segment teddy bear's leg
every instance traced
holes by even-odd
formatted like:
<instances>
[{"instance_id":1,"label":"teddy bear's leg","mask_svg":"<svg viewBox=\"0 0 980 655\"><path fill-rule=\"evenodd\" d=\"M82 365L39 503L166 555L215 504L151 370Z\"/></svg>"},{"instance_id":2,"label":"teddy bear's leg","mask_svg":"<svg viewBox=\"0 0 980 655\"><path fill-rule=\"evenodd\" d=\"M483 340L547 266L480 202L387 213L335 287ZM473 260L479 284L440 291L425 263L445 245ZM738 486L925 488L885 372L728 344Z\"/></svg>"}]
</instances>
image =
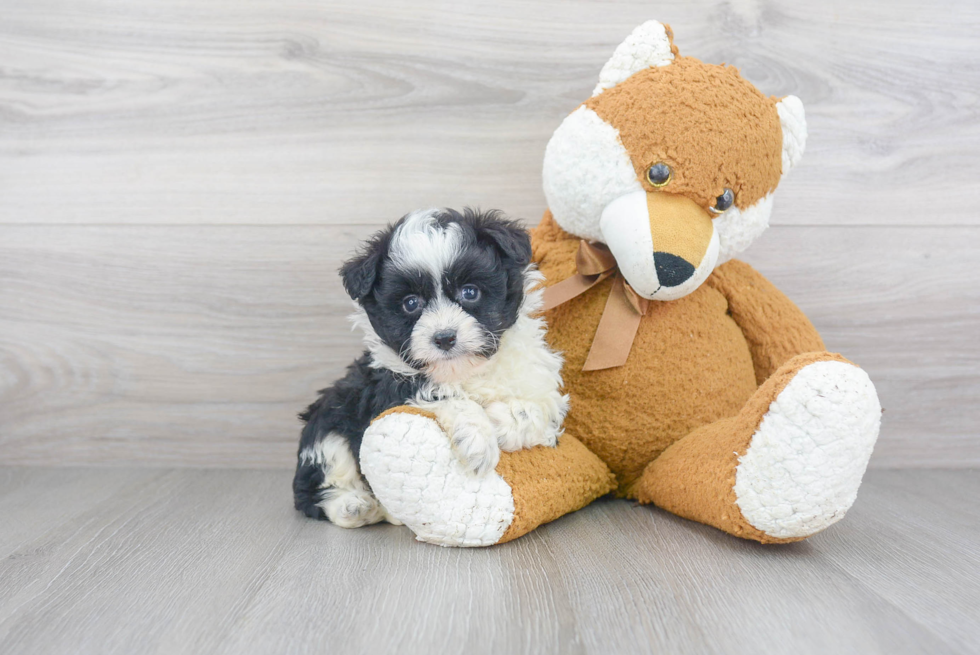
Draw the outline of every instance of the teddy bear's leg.
<instances>
[{"instance_id":1,"label":"teddy bear's leg","mask_svg":"<svg viewBox=\"0 0 980 655\"><path fill-rule=\"evenodd\" d=\"M479 477L465 468L451 448L449 439L430 413L411 407L399 407L379 416L365 432L360 451L361 469L382 505L392 517L408 526L421 541L447 546L487 546L515 539L544 523L581 508L596 498L615 489L615 479L603 462L570 435L562 436L556 448L542 446L515 452L503 452L496 469Z\"/></svg>"},{"instance_id":2,"label":"teddy bear's leg","mask_svg":"<svg viewBox=\"0 0 980 655\"><path fill-rule=\"evenodd\" d=\"M757 391L737 416L701 427L675 443L647 467L636 490L640 501L653 503L678 515L720 528L734 535L766 543L798 541L840 520L853 503L879 431L881 410L875 389L865 372L837 354L809 353L795 357L778 369Z\"/></svg>"}]
</instances>

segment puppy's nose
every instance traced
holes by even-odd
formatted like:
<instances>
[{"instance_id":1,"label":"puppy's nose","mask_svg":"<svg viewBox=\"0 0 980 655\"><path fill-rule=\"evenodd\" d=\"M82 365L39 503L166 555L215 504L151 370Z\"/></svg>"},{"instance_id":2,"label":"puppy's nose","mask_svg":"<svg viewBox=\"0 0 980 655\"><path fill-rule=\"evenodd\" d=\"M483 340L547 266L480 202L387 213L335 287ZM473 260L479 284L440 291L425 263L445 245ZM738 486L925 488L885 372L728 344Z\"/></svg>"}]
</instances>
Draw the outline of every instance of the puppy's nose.
<instances>
[{"instance_id":1,"label":"puppy's nose","mask_svg":"<svg viewBox=\"0 0 980 655\"><path fill-rule=\"evenodd\" d=\"M696 270L694 266L684 259L676 255L666 252L654 252L654 259L658 281L665 287L671 287L678 286L692 277Z\"/></svg>"},{"instance_id":2,"label":"puppy's nose","mask_svg":"<svg viewBox=\"0 0 980 655\"><path fill-rule=\"evenodd\" d=\"M436 333L433 337L434 343L442 350L447 351L453 348L456 343L456 332L452 330L444 330Z\"/></svg>"}]
</instances>

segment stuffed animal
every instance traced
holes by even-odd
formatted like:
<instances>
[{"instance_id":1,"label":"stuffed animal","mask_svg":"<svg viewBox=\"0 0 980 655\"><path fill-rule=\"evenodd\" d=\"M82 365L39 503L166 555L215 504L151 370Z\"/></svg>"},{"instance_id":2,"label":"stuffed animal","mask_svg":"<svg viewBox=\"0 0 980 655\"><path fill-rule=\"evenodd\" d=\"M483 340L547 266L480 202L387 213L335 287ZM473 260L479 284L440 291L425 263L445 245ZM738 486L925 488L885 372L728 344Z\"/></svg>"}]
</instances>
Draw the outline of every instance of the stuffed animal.
<instances>
[{"instance_id":1,"label":"stuffed animal","mask_svg":"<svg viewBox=\"0 0 980 655\"><path fill-rule=\"evenodd\" d=\"M868 374L840 355L829 353L807 317L756 270L734 258L767 228L776 186L801 158L807 134L802 103L794 95L780 99L764 96L734 68L679 56L670 27L653 21L641 25L621 44L603 68L594 94L562 122L544 152L543 183L549 209L532 233L533 259L546 278L545 303L549 343L565 357L564 379L572 404L559 445L503 454L497 469L480 478L464 471L434 417L415 408L397 408L376 419L365 434L360 457L363 472L388 513L411 528L420 540L452 546L483 546L508 541L608 493L648 503L743 538L772 543L801 540L840 520L854 501L879 431L881 408Z\"/></svg>"}]
</instances>

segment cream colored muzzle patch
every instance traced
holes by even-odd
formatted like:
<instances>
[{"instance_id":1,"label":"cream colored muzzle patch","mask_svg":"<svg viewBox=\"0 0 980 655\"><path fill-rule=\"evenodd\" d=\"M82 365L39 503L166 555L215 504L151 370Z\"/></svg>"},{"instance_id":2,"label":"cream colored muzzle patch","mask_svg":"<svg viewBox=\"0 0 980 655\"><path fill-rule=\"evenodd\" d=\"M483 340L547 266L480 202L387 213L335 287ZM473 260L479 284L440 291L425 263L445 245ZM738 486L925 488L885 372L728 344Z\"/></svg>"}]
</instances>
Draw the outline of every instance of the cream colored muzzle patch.
<instances>
[{"instance_id":1,"label":"cream colored muzzle patch","mask_svg":"<svg viewBox=\"0 0 980 655\"><path fill-rule=\"evenodd\" d=\"M691 265L692 269L698 269L707 251L714 231L711 216L695 203L684 196L664 193L646 193L646 200L649 219L649 223L656 254L663 253L676 257Z\"/></svg>"},{"instance_id":2,"label":"cream colored muzzle patch","mask_svg":"<svg viewBox=\"0 0 980 655\"><path fill-rule=\"evenodd\" d=\"M718 260L719 240L710 214L694 202L684 196L655 192L638 191L617 198L604 209L600 222L603 239L616 259L619 269L634 290L642 297L653 300L673 300L687 295L699 287L710 274Z\"/></svg>"}]
</instances>

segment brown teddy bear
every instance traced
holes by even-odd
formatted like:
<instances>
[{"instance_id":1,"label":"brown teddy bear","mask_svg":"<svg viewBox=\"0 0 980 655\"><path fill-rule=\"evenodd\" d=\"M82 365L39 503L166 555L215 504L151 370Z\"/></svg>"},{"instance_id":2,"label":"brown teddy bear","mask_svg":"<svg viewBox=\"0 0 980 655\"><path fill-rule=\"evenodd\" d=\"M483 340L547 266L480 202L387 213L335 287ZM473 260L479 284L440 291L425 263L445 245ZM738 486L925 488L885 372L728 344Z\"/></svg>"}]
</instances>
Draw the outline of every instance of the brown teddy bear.
<instances>
[{"instance_id":1,"label":"brown teddy bear","mask_svg":"<svg viewBox=\"0 0 980 655\"><path fill-rule=\"evenodd\" d=\"M464 471L434 417L414 408L396 408L376 419L363 438L361 468L388 514L409 526L422 541L455 546L481 546L508 541L610 492L764 543L798 541L838 521L853 502L879 431L881 408L867 373L839 355L828 352L808 318L756 270L733 258L767 229L775 186L801 158L807 133L801 101L791 95L780 100L763 95L734 69L679 56L669 27L651 20L634 30L605 65L593 95L566 118L547 145L542 176L549 209L531 235L535 261L547 280L544 301L551 345L565 355L564 378L572 403L558 447L504 453L495 471L481 478Z\"/></svg>"}]
</instances>

